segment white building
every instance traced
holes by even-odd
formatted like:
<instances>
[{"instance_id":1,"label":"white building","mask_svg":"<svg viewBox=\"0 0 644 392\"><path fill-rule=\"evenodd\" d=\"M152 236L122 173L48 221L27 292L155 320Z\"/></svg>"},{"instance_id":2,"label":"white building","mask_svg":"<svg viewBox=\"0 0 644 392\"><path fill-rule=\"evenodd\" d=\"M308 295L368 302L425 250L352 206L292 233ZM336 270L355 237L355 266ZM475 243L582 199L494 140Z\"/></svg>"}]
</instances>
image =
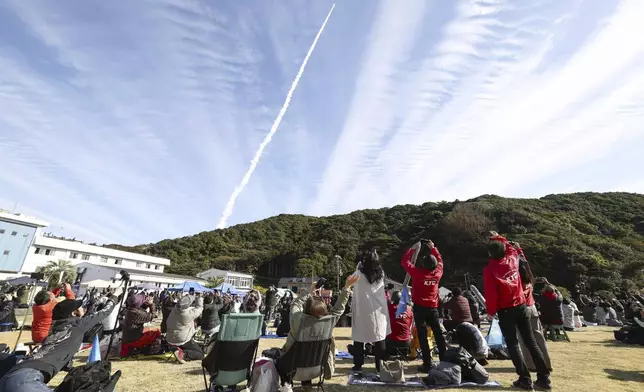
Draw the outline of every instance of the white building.
<instances>
[{"instance_id":1,"label":"white building","mask_svg":"<svg viewBox=\"0 0 644 392\"><path fill-rule=\"evenodd\" d=\"M317 277L307 277L303 278L297 277L284 277L279 280L277 288L290 290L295 293L298 293L302 290L309 290L313 282L316 282L320 279Z\"/></svg>"},{"instance_id":2,"label":"white building","mask_svg":"<svg viewBox=\"0 0 644 392\"><path fill-rule=\"evenodd\" d=\"M238 290L246 292L252 289L254 279L253 275L246 274L232 271L228 271L213 268L197 274L197 277L206 280L210 278L223 278L225 283L229 283Z\"/></svg>"},{"instance_id":3,"label":"white building","mask_svg":"<svg viewBox=\"0 0 644 392\"><path fill-rule=\"evenodd\" d=\"M85 269L81 277L81 283L96 280L102 280L116 282L120 279L119 271L124 270L129 273L132 285L143 283L152 283L161 288L170 287L188 281L197 281L205 285L205 280L197 278L163 273L164 269L171 264L169 259L118 250L95 245L91 245L78 241L57 238L41 234L41 228L46 227L48 223L24 216L0 211L0 254L5 258L0 258L0 280L26 275L35 272L40 267L47 265L48 261L65 260Z\"/></svg>"}]
</instances>

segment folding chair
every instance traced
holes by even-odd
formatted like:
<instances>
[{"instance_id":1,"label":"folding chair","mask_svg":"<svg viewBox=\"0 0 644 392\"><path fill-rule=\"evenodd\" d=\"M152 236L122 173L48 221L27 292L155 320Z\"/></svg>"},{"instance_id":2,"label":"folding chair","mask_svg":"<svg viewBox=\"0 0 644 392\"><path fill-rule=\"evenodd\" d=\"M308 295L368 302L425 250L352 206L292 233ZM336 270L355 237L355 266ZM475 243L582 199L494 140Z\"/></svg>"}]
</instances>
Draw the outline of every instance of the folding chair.
<instances>
[{"instance_id":1,"label":"folding chair","mask_svg":"<svg viewBox=\"0 0 644 392\"><path fill-rule=\"evenodd\" d=\"M221 327L216 339L212 341L202 362L202 369L207 392L213 391L226 386L234 386L246 380L248 386L257 353L263 320L263 314L226 314L222 320ZM207 381L206 370L210 376L210 382Z\"/></svg>"},{"instance_id":2,"label":"folding chair","mask_svg":"<svg viewBox=\"0 0 644 392\"><path fill-rule=\"evenodd\" d=\"M323 391L325 365L330 353L332 337L337 318L330 316L326 316L319 319L303 313L300 323L299 330L295 337L295 341L291 347L277 361L277 368L283 383L287 382L292 385L296 381L312 381L318 378L318 382L313 384Z\"/></svg>"},{"instance_id":3,"label":"folding chair","mask_svg":"<svg viewBox=\"0 0 644 392\"><path fill-rule=\"evenodd\" d=\"M570 342L570 340L565 329L564 329L563 325L544 325L544 336L546 340L550 340L554 342L561 341L565 341Z\"/></svg>"}]
</instances>

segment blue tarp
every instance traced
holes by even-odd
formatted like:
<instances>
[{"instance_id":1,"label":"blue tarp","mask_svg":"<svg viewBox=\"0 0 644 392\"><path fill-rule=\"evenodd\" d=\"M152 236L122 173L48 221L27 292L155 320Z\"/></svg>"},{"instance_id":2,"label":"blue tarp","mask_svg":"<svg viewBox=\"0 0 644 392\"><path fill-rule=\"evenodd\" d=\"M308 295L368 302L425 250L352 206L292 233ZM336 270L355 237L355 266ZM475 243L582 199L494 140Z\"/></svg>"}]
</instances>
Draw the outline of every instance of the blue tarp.
<instances>
[{"instance_id":1,"label":"blue tarp","mask_svg":"<svg viewBox=\"0 0 644 392\"><path fill-rule=\"evenodd\" d=\"M183 283L167 289L169 291L174 291L189 292L191 288L193 288L195 292L201 293L204 292L209 292L213 290L207 288L196 282L187 281Z\"/></svg>"},{"instance_id":2,"label":"blue tarp","mask_svg":"<svg viewBox=\"0 0 644 392\"><path fill-rule=\"evenodd\" d=\"M222 283L213 289L224 293L229 293L232 295L241 295L245 294L241 291L237 290L234 286L229 283Z\"/></svg>"}]
</instances>

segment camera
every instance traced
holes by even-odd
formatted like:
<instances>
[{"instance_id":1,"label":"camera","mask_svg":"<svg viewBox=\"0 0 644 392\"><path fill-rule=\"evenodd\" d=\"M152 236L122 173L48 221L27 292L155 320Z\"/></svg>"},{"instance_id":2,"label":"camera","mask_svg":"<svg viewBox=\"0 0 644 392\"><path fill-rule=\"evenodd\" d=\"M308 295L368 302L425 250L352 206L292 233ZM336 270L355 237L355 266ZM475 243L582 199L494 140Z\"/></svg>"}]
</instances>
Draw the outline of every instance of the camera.
<instances>
[{"instance_id":1,"label":"camera","mask_svg":"<svg viewBox=\"0 0 644 392\"><path fill-rule=\"evenodd\" d=\"M124 270L120 270L121 280L128 281L130 280L130 274L126 271Z\"/></svg>"},{"instance_id":2,"label":"camera","mask_svg":"<svg viewBox=\"0 0 644 392\"><path fill-rule=\"evenodd\" d=\"M317 282L315 288L318 289L322 288L325 284L326 284L327 280L326 278L320 278Z\"/></svg>"}]
</instances>

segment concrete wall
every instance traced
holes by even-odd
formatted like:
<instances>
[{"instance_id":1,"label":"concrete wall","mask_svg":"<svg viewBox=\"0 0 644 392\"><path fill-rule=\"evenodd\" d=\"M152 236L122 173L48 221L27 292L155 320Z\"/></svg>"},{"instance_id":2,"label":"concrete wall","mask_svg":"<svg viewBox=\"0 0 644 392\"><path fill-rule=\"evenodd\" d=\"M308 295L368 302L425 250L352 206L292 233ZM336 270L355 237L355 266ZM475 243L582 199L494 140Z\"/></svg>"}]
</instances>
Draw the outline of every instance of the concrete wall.
<instances>
[{"instance_id":1,"label":"concrete wall","mask_svg":"<svg viewBox=\"0 0 644 392\"><path fill-rule=\"evenodd\" d=\"M28 226L17 223L9 222L0 220L0 271L9 272L16 272L20 271L28 253L36 231L35 227Z\"/></svg>"},{"instance_id":2,"label":"concrete wall","mask_svg":"<svg viewBox=\"0 0 644 392\"><path fill-rule=\"evenodd\" d=\"M34 272L38 267L46 265L48 261L62 260L66 260L76 264L88 262L93 264L140 270L143 271L152 271L156 273L163 273L165 266L170 264L168 259L161 258L110 249L81 243L45 237L36 236L34 240L34 244L28 252L22 271L24 273L29 273Z\"/></svg>"}]
</instances>

